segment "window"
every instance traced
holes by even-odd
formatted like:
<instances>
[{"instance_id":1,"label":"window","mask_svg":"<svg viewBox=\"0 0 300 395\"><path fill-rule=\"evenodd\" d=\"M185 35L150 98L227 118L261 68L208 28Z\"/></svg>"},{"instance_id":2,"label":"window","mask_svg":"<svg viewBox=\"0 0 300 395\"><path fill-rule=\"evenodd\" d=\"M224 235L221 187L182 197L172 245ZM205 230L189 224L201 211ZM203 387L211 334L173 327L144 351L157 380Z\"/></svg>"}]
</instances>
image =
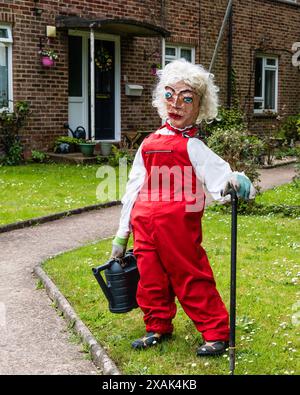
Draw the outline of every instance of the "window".
<instances>
[{"instance_id":1,"label":"window","mask_svg":"<svg viewBox=\"0 0 300 395\"><path fill-rule=\"evenodd\" d=\"M255 81L254 104L254 113L261 113L267 110L268 111L277 112L277 101L278 79L278 59L275 57L258 56L255 60Z\"/></svg>"},{"instance_id":2,"label":"window","mask_svg":"<svg viewBox=\"0 0 300 395\"><path fill-rule=\"evenodd\" d=\"M172 61L176 59L184 58L189 61L193 63L195 63L195 49L191 47L180 46L176 45L172 45L166 44L165 47L165 58L164 65L166 65Z\"/></svg>"},{"instance_id":3,"label":"window","mask_svg":"<svg viewBox=\"0 0 300 395\"><path fill-rule=\"evenodd\" d=\"M12 37L11 28L8 26L0 25L0 110L4 108L8 108L12 109Z\"/></svg>"},{"instance_id":4,"label":"window","mask_svg":"<svg viewBox=\"0 0 300 395\"><path fill-rule=\"evenodd\" d=\"M69 96L74 97L82 97L83 93L82 92L82 36L69 36Z\"/></svg>"}]
</instances>

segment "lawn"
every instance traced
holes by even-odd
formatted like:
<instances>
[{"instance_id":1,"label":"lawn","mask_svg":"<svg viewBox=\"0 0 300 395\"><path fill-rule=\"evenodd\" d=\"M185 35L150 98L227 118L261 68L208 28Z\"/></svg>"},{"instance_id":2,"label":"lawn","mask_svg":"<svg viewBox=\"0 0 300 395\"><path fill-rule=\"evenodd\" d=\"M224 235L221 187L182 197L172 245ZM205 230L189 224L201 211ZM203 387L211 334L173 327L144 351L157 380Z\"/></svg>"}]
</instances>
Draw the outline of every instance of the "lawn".
<instances>
[{"instance_id":1,"label":"lawn","mask_svg":"<svg viewBox=\"0 0 300 395\"><path fill-rule=\"evenodd\" d=\"M6 224L64 211L116 199L107 199L105 194L100 194L99 200L96 195L96 190L101 180L95 176L100 165L34 164L19 166L5 166L0 167L0 225Z\"/></svg>"},{"instance_id":2,"label":"lawn","mask_svg":"<svg viewBox=\"0 0 300 395\"><path fill-rule=\"evenodd\" d=\"M293 182L283 185L274 188L274 189L266 191L262 194L258 195L255 199L257 203L261 203L265 205L279 205L296 206L300 206L300 181L298 180L297 182Z\"/></svg>"},{"instance_id":3,"label":"lawn","mask_svg":"<svg viewBox=\"0 0 300 395\"><path fill-rule=\"evenodd\" d=\"M236 373L241 375L250 374L300 374L300 368L297 353L299 342L299 287L297 294L300 272L299 256L300 246L300 228L298 219L273 217L240 216L238 222L237 318L237 354ZM137 309L125 314L113 314L108 311L108 305L90 269L108 260L111 248L111 240L107 239L55 257L45 262L44 268L100 343L104 346L108 353L124 374L201 374L229 374L228 354L213 359L196 357L195 351L202 337L180 307L174 321L175 331L171 340L146 351L137 351L130 348L131 341L141 336L144 332L141 310ZM204 235L203 245L206 249L215 275L219 291L228 308L229 304L230 248L230 216L207 210L203 223Z\"/></svg>"}]
</instances>

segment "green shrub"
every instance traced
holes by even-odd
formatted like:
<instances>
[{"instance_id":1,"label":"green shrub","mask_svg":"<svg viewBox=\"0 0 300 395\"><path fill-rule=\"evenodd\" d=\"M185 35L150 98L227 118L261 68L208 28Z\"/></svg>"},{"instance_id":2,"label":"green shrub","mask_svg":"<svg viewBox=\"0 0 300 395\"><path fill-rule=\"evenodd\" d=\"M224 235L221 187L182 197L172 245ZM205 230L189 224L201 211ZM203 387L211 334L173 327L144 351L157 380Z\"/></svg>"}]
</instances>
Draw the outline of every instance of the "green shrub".
<instances>
[{"instance_id":1,"label":"green shrub","mask_svg":"<svg viewBox=\"0 0 300 395\"><path fill-rule=\"evenodd\" d=\"M23 160L23 152L22 145L20 141L19 134L20 129L24 126L26 120L30 113L29 104L25 101L19 101L15 103L15 104L13 113L8 110L5 110L0 113L0 130L1 142L3 146L4 150L4 155L2 159L1 157L1 162L6 165L16 165L20 164Z\"/></svg>"},{"instance_id":2,"label":"green shrub","mask_svg":"<svg viewBox=\"0 0 300 395\"><path fill-rule=\"evenodd\" d=\"M212 134L216 129L220 129L227 130L236 127L245 129L246 127L244 116L239 108L235 107L228 109L224 107L220 107L218 113L218 117L212 122L204 126L204 129L208 135Z\"/></svg>"},{"instance_id":3,"label":"green shrub","mask_svg":"<svg viewBox=\"0 0 300 395\"><path fill-rule=\"evenodd\" d=\"M23 162L23 149L20 141L18 137L19 136L14 136L9 140L9 144L7 139L5 142L6 143L5 154L1 159L1 162L3 165L12 166L18 165Z\"/></svg>"},{"instance_id":4,"label":"green shrub","mask_svg":"<svg viewBox=\"0 0 300 395\"><path fill-rule=\"evenodd\" d=\"M32 150L31 153L31 160L34 162L41 163L45 162L45 161L48 157L48 155L44 152L36 150Z\"/></svg>"},{"instance_id":5,"label":"green shrub","mask_svg":"<svg viewBox=\"0 0 300 395\"><path fill-rule=\"evenodd\" d=\"M283 138L286 144L290 145L294 143L300 139L300 114L292 116L288 116L282 124L280 128L278 133L278 137Z\"/></svg>"},{"instance_id":6,"label":"green shrub","mask_svg":"<svg viewBox=\"0 0 300 395\"><path fill-rule=\"evenodd\" d=\"M60 136L55 140L53 150L55 152L59 152L59 148L60 144L68 144L70 152L75 151L76 148L78 144L84 142L84 140L76 138L69 136Z\"/></svg>"},{"instance_id":7,"label":"green shrub","mask_svg":"<svg viewBox=\"0 0 300 395\"><path fill-rule=\"evenodd\" d=\"M285 157L291 156L296 157L300 157L300 147L290 147L282 146L284 147L280 147L277 151L275 151L274 155L276 159L281 159Z\"/></svg>"},{"instance_id":8,"label":"green shrub","mask_svg":"<svg viewBox=\"0 0 300 395\"><path fill-rule=\"evenodd\" d=\"M252 182L258 181L259 177L258 169L260 156L263 152L264 146L263 142L256 136L251 136L241 127L232 127L228 129L223 129L219 128L215 129L207 141L208 146L217 154L230 164L232 170L236 171L245 172Z\"/></svg>"},{"instance_id":9,"label":"green shrub","mask_svg":"<svg viewBox=\"0 0 300 395\"><path fill-rule=\"evenodd\" d=\"M112 145L112 153L109 157L108 160L108 164L111 166L115 167L119 166L119 160L122 158L126 158L127 162L128 165L132 164L134 159L134 155L125 147L118 147L114 145Z\"/></svg>"}]
</instances>

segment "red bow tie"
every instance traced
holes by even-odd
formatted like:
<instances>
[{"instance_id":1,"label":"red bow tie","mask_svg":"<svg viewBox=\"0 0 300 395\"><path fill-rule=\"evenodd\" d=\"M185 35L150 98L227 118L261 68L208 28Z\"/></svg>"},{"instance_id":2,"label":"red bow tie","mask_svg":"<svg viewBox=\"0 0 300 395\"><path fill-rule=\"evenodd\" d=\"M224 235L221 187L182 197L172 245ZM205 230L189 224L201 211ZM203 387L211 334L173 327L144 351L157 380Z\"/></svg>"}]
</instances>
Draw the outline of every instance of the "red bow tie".
<instances>
[{"instance_id":1,"label":"red bow tie","mask_svg":"<svg viewBox=\"0 0 300 395\"><path fill-rule=\"evenodd\" d=\"M161 127L166 127L167 129L172 131L176 133L177 134L186 134L190 137L194 137L195 135L198 131L198 127L196 126L191 126L184 129L179 129L174 127L167 122Z\"/></svg>"}]
</instances>

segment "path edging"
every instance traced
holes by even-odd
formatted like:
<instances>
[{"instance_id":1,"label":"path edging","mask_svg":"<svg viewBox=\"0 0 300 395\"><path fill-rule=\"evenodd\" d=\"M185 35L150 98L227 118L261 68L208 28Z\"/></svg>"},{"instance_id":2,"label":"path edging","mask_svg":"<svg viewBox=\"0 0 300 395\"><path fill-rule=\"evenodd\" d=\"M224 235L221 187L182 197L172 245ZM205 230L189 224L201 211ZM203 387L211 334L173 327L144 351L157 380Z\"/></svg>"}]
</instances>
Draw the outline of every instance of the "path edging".
<instances>
[{"instance_id":1,"label":"path edging","mask_svg":"<svg viewBox=\"0 0 300 395\"><path fill-rule=\"evenodd\" d=\"M293 159L288 160L284 162L280 162L269 165L263 165L259 168L262 169L271 169L279 167L286 166L297 163L297 158L293 158Z\"/></svg>"},{"instance_id":2,"label":"path edging","mask_svg":"<svg viewBox=\"0 0 300 395\"><path fill-rule=\"evenodd\" d=\"M71 325L73 330L79 335L83 342L87 344L89 348L93 363L100 369L103 375L120 375L122 374L117 367L97 341L89 330L75 312L71 305L53 282L47 275L41 266L42 262L35 266L33 270L34 274L41 280L50 299L56 303L58 308L63 314L67 322Z\"/></svg>"}]
</instances>

